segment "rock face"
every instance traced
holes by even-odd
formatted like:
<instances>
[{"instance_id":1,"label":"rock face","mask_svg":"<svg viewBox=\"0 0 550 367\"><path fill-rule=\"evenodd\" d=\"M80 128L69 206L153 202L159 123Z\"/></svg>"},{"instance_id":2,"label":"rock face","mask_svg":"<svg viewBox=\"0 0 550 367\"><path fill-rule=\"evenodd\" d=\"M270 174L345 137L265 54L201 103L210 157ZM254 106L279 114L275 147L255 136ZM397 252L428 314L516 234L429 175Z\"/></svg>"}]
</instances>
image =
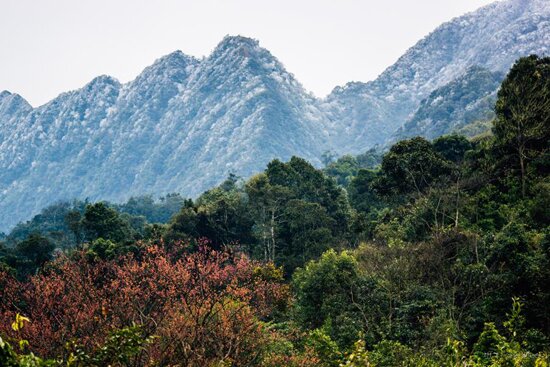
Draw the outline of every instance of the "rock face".
<instances>
[{"instance_id":1,"label":"rock face","mask_svg":"<svg viewBox=\"0 0 550 367\"><path fill-rule=\"evenodd\" d=\"M223 180L231 172L246 177L260 170L273 158L287 159L297 154L318 165L322 152L330 149L340 153L359 153L377 144L385 144L399 136L424 135L431 138L467 123L474 117L490 113L491 100L505 72L517 58L533 53L548 54L550 43L550 3L545 0L510 0L493 4L444 24L414 46L374 81L367 83L353 82L337 88L325 99L317 99L307 93L279 61L253 39L241 37L226 37L207 58L199 60L177 51L158 60L133 81L123 84L108 76L97 77L81 89L62 94L43 106L33 108L18 94L0 92L0 230L5 230L55 201L75 198L120 201L134 195L149 193L158 195L176 191L192 197Z\"/></svg>"}]
</instances>

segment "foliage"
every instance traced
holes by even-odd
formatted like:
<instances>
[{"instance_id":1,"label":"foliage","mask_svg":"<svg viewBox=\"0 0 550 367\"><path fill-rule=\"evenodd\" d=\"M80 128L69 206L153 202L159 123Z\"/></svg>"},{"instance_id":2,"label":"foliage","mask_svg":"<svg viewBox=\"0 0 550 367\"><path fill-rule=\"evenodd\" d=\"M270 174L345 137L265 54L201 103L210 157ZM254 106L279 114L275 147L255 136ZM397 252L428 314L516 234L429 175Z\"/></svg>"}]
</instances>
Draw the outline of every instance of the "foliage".
<instances>
[{"instance_id":1,"label":"foliage","mask_svg":"<svg viewBox=\"0 0 550 367\"><path fill-rule=\"evenodd\" d=\"M234 175L192 201L172 194L157 202L150 197L132 198L126 204L90 203L58 204L13 230L0 246L0 357L6 366L74 365L297 366L444 366L455 367L506 366L548 366L550 347L550 262L548 122L549 88L548 58L529 57L517 61L499 90L493 133L469 139L453 134L430 141L419 137L395 143L381 158L378 150L334 160L326 154L327 166L321 171L296 156L285 162L273 160L264 171L245 181ZM170 213L176 213L167 224L150 222L165 221Z\"/></svg>"},{"instance_id":2,"label":"foliage","mask_svg":"<svg viewBox=\"0 0 550 367\"><path fill-rule=\"evenodd\" d=\"M342 186L347 187L351 181L358 173L359 169L375 169L380 163L383 155L373 148L362 154L355 157L351 155L345 155L328 163L324 169L324 173L330 177L335 178L337 183Z\"/></svg>"},{"instance_id":3,"label":"foliage","mask_svg":"<svg viewBox=\"0 0 550 367\"><path fill-rule=\"evenodd\" d=\"M421 195L440 176L449 173L449 167L444 158L439 153L435 151L430 142L422 138L418 137L408 140L404 140L395 144L383 158L381 166L381 173L375 185L375 189L382 195L389 195L410 194L415 193Z\"/></svg>"},{"instance_id":4,"label":"foliage","mask_svg":"<svg viewBox=\"0 0 550 367\"><path fill-rule=\"evenodd\" d=\"M88 240L100 238L107 240L111 240L115 242L120 242L130 237L131 235L131 229L129 223L123 220L119 213L114 209L110 208L106 203L98 203L87 205L81 222L82 229L84 233L84 237Z\"/></svg>"},{"instance_id":5,"label":"foliage","mask_svg":"<svg viewBox=\"0 0 550 367\"><path fill-rule=\"evenodd\" d=\"M346 347L359 338L360 332L364 327L361 313L363 310L359 299L365 290L359 276L357 263L351 254L345 252L338 254L331 249L323 254L317 262L309 262L304 269L298 269L294 275L293 282L296 296L295 307L296 319L303 327L311 329L323 328L331 339L335 340L340 347Z\"/></svg>"},{"instance_id":6,"label":"foliage","mask_svg":"<svg viewBox=\"0 0 550 367\"><path fill-rule=\"evenodd\" d=\"M522 196L525 197L527 188L527 175L531 174L532 170L537 171L543 167L538 167L539 163L547 167L548 163L548 149L550 141L550 57L540 58L536 56L530 56L517 61L512 68L500 88L496 105L497 118L493 130L495 137L495 149L502 163L516 168L521 180L521 188Z\"/></svg>"},{"instance_id":7,"label":"foliage","mask_svg":"<svg viewBox=\"0 0 550 367\"><path fill-rule=\"evenodd\" d=\"M208 238L217 249L226 246L237 246L255 257L282 265L287 275L309 260L317 257L324 251L342 242L351 224L351 209L344 191L331 179L302 159L294 157L286 163L275 160L270 163L264 173L256 175L242 185L233 177L218 187L204 193L194 202L189 201L171 221L164 237L166 242L184 239Z\"/></svg>"},{"instance_id":8,"label":"foliage","mask_svg":"<svg viewBox=\"0 0 550 367\"><path fill-rule=\"evenodd\" d=\"M249 363L260 358L266 338L263 324L278 307L285 307L286 286L271 278L253 275L261 265L245 258L211 250L201 246L201 250L182 258L157 246L144 247L139 256L125 255L114 261L102 260L89 261L85 253L75 253L72 258L62 257L50 264L43 274L34 276L26 283L19 282L5 273L0 277L3 285L0 317L4 326L21 309L33 322L21 332L34 352L42 356L53 358L64 353L66 343L77 340L79 354L90 353L107 358L120 343L109 343L110 339L124 337L132 348L142 347L137 340L126 334L112 334L109 338L109 330L129 327L136 321L142 325L143 337L158 336L146 348L148 358L161 364L178 363L185 365L207 364L222 360L228 360L234 363ZM111 346L104 353L94 347L99 340ZM1 328L3 334L13 338L13 331Z\"/></svg>"},{"instance_id":9,"label":"foliage","mask_svg":"<svg viewBox=\"0 0 550 367\"><path fill-rule=\"evenodd\" d=\"M69 367L84 366L89 367L116 366L127 366L134 365L139 359L139 354L144 350L145 346L151 343L154 337L144 338L142 335L142 329L138 326L132 326L111 332L103 344L98 346L91 356L77 344L74 342L67 344L68 352L67 358L61 357L45 360L36 356L31 352L25 353L26 349L30 347L29 342L24 339L18 340L19 352L13 349L9 342L5 341L0 337L0 365L8 367L51 367L55 366L60 367L64 366ZM25 322L31 322L29 319L17 313L12 328L14 332L19 333L23 328Z\"/></svg>"},{"instance_id":10,"label":"foliage","mask_svg":"<svg viewBox=\"0 0 550 367\"><path fill-rule=\"evenodd\" d=\"M114 206L120 212L130 214L131 216L144 217L148 223L167 223L181 208L185 202L185 198L177 193L173 193L162 196L155 201L151 195L146 196L132 197L125 203Z\"/></svg>"}]
</instances>

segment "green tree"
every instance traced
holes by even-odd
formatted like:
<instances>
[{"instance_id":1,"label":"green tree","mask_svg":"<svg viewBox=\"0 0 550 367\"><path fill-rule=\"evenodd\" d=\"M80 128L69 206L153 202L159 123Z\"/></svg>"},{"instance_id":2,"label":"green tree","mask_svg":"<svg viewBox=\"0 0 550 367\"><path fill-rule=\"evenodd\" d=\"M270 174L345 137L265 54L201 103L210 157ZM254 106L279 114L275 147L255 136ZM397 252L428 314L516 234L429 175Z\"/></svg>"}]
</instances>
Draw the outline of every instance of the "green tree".
<instances>
[{"instance_id":1,"label":"green tree","mask_svg":"<svg viewBox=\"0 0 550 367\"><path fill-rule=\"evenodd\" d=\"M378 172L376 171L364 169L360 169L349 185L348 192L351 205L357 210L366 213L370 213L383 206L381 199L376 193L372 186L378 176Z\"/></svg>"},{"instance_id":2,"label":"green tree","mask_svg":"<svg viewBox=\"0 0 550 367\"><path fill-rule=\"evenodd\" d=\"M65 221L69 229L73 234L77 245L81 244L83 240L83 233L81 219L82 221L82 214L77 210L70 210L65 216Z\"/></svg>"},{"instance_id":3,"label":"green tree","mask_svg":"<svg viewBox=\"0 0 550 367\"><path fill-rule=\"evenodd\" d=\"M464 159L466 152L472 149L473 145L466 137L458 135L446 135L438 138L433 141L433 147L435 151L442 155L445 159L455 163L460 163Z\"/></svg>"},{"instance_id":4,"label":"green tree","mask_svg":"<svg viewBox=\"0 0 550 367\"><path fill-rule=\"evenodd\" d=\"M504 156L504 161L513 161L515 167L519 167L522 197L525 197L527 188L527 177L530 163L547 155L550 144L550 57L540 58L533 55L518 60L512 68L500 88L495 109L497 117L494 123L493 132L495 136L495 146L499 157Z\"/></svg>"},{"instance_id":5,"label":"green tree","mask_svg":"<svg viewBox=\"0 0 550 367\"><path fill-rule=\"evenodd\" d=\"M252 220L248 212L246 195L239 189L234 184L231 180L228 180L219 187L209 190L201 195L196 202L196 211L198 218L196 230L201 237L205 237L212 241L213 246L219 247L238 243L244 245L250 244L251 240Z\"/></svg>"},{"instance_id":6,"label":"green tree","mask_svg":"<svg viewBox=\"0 0 550 367\"><path fill-rule=\"evenodd\" d=\"M178 240L199 238L201 235L198 231L198 222L199 220L196 208L192 200L188 199L180 210L170 221L164 235L165 241L169 243Z\"/></svg>"},{"instance_id":7,"label":"green tree","mask_svg":"<svg viewBox=\"0 0 550 367\"><path fill-rule=\"evenodd\" d=\"M334 234L344 235L348 231L351 213L349 203L345 191L341 188L330 178L325 176L322 171L316 169L305 160L297 157L292 157L289 162L285 163L275 160L269 163L265 172L271 186L276 186L283 187L288 191L287 200L294 199L298 199L313 203L317 203L326 209L327 213L334 221Z\"/></svg>"},{"instance_id":8,"label":"green tree","mask_svg":"<svg viewBox=\"0 0 550 367\"><path fill-rule=\"evenodd\" d=\"M282 214L286 204L293 195L292 191L287 187L280 185L272 185L268 177L264 172L251 178L246 184L245 189L249 199L249 207L254 219L253 232L260 244L264 260L269 261L275 261L278 251L278 239L280 226L282 219Z\"/></svg>"},{"instance_id":9,"label":"green tree","mask_svg":"<svg viewBox=\"0 0 550 367\"><path fill-rule=\"evenodd\" d=\"M103 202L87 205L81 222L82 228L85 235L85 239L89 241L99 238L116 242L121 242L125 240L131 240L133 235L129 223L121 218L118 212Z\"/></svg>"},{"instance_id":10,"label":"green tree","mask_svg":"<svg viewBox=\"0 0 550 367\"><path fill-rule=\"evenodd\" d=\"M283 220L280 229L280 236L281 240L279 245L280 249L276 259L278 263L284 264L286 274L291 274L296 267L302 266L309 260L318 258L322 253L335 245L338 241L333 235L334 220L327 214L326 209L317 203L311 203L301 200L295 199L288 202L282 215Z\"/></svg>"},{"instance_id":11,"label":"green tree","mask_svg":"<svg viewBox=\"0 0 550 367\"><path fill-rule=\"evenodd\" d=\"M347 187L354 176L356 176L359 168L359 164L356 159L356 158L350 155L346 155L329 164L325 167L324 172L329 176L335 178L338 184L344 187Z\"/></svg>"},{"instance_id":12,"label":"green tree","mask_svg":"<svg viewBox=\"0 0 550 367\"><path fill-rule=\"evenodd\" d=\"M401 141L392 146L389 152L384 156L382 160L380 176L374 186L377 191L383 195L389 196L415 193L419 196L435 182L441 175L445 175L450 173L449 165L446 161L439 153L435 151L431 143L420 137Z\"/></svg>"},{"instance_id":13,"label":"green tree","mask_svg":"<svg viewBox=\"0 0 550 367\"><path fill-rule=\"evenodd\" d=\"M50 240L36 233L30 235L27 239L17 244L16 249L16 254L24 260L26 264L27 273L32 272L43 265L46 262L52 259L55 246Z\"/></svg>"},{"instance_id":14,"label":"green tree","mask_svg":"<svg viewBox=\"0 0 550 367\"><path fill-rule=\"evenodd\" d=\"M314 258L329 246L334 247L345 241L351 224L351 210L345 191L336 184L333 179L325 176L322 171L316 169L302 158L292 157L289 162L284 163L278 160L271 161L264 173L252 177L244 186L249 199L249 205L254 221L253 231L260 245L260 251L266 260L276 261L288 271L310 259Z\"/></svg>"},{"instance_id":15,"label":"green tree","mask_svg":"<svg viewBox=\"0 0 550 367\"><path fill-rule=\"evenodd\" d=\"M239 243L244 246L249 245L252 241L252 227L253 223L248 206L248 200L244 191L236 185L237 180L235 176L231 176L219 186L205 192L194 202L190 200L186 201L179 213L172 218L165 236L166 240L171 241L176 240L206 238L211 241L211 245L218 248L232 244Z\"/></svg>"},{"instance_id":16,"label":"green tree","mask_svg":"<svg viewBox=\"0 0 550 367\"><path fill-rule=\"evenodd\" d=\"M336 341L342 350L349 349L358 338L364 329L361 296L365 291L362 287L362 281L356 260L351 254L345 251L339 254L332 249L323 254L319 260L310 262L302 269L297 269L293 277L293 285L295 292L295 317L303 328L312 329L324 328L331 339Z\"/></svg>"}]
</instances>

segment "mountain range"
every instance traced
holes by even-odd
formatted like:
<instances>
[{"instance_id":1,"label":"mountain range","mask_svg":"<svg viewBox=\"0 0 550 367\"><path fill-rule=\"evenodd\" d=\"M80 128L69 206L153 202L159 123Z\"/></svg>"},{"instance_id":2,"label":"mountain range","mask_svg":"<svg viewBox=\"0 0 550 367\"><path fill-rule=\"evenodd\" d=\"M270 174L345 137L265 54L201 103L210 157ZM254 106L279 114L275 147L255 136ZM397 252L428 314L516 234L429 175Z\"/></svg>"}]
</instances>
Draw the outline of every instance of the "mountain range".
<instances>
[{"instance_id":1,"label":"mountain range","mask_svg":"<svg viewBox=\"0 0 550 367\"><path fill-rule=\"evenodd\" d=\"M372 82L352 82L334 89L327 97L321 99L309 94L280 61L254 39L238 36L226 36L207 58L198 59L176 51L157 60L132 81L124 84L109 76L99 76L80 89L62 94L44 105L34 108L19 95L5 91L0 93L0 230L6 230L57 200L83 199L121 201L135 195L177 192L192 197L219 183L230 173L245 177L259 171L273 158L285 160L296 154L319 166L322 153L329 150L339 154L357 154L375 146L382 146L403 137L421 135L432 138L455 130L477 120L490 118L497 89L506 72L517 58L531 54L547 55L550 47L550 3L546 0L507 0L497 2L443 24L411 48L393 65Z\"/></svg>"}]
</instances>

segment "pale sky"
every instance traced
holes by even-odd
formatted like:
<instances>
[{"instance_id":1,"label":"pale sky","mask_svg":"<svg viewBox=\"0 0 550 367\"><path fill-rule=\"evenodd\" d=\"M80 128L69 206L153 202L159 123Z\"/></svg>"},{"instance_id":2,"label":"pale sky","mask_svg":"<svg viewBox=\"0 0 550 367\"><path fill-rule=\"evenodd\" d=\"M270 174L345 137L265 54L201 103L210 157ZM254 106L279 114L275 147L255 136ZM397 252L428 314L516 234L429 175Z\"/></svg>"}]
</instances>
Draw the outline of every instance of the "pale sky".
<instances>
[{"instance_id":1,"label":"pale sky","mask_svg":"<svg viewBox=\"0 0 550 367\"><path fill-rule=\"evenodd\" d=\"M22 94L33 106L41 105L63 92L81 87L96 76L103 74L111 75L122 82L130 81L157 58L176 50L198 57L207 56L225 35L241 35L258 39L261 46L270 50L303 85L307 90L322 98L336 86L351 81L368 81L373 79L394 62L410 47L440 24L493 1L487 0L199 0L0 0L0 89Z\"/></svg>"}]
</instances>

